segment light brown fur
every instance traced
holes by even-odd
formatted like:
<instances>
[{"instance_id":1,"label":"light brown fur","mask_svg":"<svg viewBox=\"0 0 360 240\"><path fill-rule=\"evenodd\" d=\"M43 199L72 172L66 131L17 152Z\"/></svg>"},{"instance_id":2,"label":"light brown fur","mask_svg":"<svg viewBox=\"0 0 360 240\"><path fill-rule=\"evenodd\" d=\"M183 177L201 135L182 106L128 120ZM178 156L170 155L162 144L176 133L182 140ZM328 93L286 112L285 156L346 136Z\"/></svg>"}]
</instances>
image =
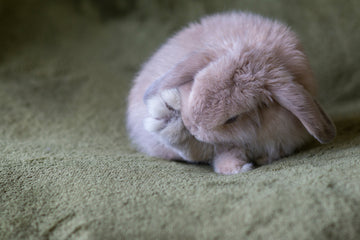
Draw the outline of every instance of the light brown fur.
<instances>
[{"instance_id":1,"label":"light brown fur","mask_svg":"<svg viewBox=\"0 0 360 240\"><path fill-rule=\"evenodd\" d=\"M136 79L129 95L128 116L128 129L132 140L138 145L140 150L152 156L170 159L181 159L192 162L211 162L216 172L224 174L232 174L251 169L249 163L266 164L292 153L308 139L310 134L323 143L330 141L337 134L334 125L315 100L315 83L306 57L295 34L283 24L250 13L232 12L203 18L200 22L192 24L178 33L160 48L158 52L146 63Z\"/></svg>"}]
</instances>

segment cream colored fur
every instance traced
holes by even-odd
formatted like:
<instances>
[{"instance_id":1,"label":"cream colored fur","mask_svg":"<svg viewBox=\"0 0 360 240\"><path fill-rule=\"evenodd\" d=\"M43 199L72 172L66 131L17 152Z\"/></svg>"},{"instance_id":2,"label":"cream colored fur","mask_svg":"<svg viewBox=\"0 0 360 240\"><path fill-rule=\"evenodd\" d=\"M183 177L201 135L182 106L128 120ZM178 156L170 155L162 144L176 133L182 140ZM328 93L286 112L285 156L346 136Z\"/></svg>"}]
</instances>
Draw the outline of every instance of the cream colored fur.
<instances>
[{"instance_id":1,"label":"cream colored fur","mask_svg":"<svg viewBox=\"0 0 360 240\"><path fill-rule=\"evenodd\" d=\"M315 83L306 57L295 34L286 26L281 23L248 13L232 12L205 17L198 23L191 24L166 42L144 66L135 80L129 96L127 119L130 137L140 150L150 155L167 159L180 159L191 162L211 162L216 172L223 174L233 174L253 169L252 163L259 165L267 164L292 153L312 136L324 144L334 138L336 131L332 122L313 97L315 93Z\"/></svg>"}]
</instances>

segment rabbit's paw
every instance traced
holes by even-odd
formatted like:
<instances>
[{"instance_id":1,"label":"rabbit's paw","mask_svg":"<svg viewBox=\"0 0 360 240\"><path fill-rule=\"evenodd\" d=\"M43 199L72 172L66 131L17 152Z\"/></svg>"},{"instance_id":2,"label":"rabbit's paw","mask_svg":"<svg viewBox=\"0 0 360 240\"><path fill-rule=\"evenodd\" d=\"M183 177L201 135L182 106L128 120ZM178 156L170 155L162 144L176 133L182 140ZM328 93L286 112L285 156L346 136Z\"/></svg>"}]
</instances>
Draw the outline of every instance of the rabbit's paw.
<instances>
[{"instance_id":1,"label":"rabbit's paw","mask_svg":"<svg viewBox=\"0 0 360 240\"><path fill-rule=\"evenodd\" d=\"M247 163L242 161L235 158L224 158L220 159L216 159L214 162L214 170L215 172L220 174L229 175L236 174L242 172L246 172L252 170L254 167L252 163Z\"/></svg>"},{"instance_id":2,"label":"rabbit's paw","mask_svg":"<svg viewBox=\"0 0 360 240\"><path fill-rule=\"evenodd\" d=\"M178 143L182 141L186 138L188 134L186 128L185 128L181 118L180 107L181 109L181 101L180 94L177 89L169 89L161 92L161 93L154 96L146 101L147 108L150 116L144 120L144 128L148 131L158 135L166 142L171 144Z\"/></svg>"}]
</instances>

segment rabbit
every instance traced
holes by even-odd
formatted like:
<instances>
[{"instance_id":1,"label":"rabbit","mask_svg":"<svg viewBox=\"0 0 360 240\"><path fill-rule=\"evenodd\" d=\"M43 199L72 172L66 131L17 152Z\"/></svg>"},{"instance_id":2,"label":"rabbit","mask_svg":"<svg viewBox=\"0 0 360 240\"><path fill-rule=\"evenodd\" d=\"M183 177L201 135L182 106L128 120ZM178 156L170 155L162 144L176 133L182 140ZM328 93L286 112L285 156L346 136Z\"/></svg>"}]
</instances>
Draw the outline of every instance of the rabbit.
<instances>
[{"instance_id":1,"label":"rabbit","mask_svg":"<svg viewBox=\"0 0 360 240\"><path fill-rule=\"evenodd\" d=\"M323 144L330 142L336 135L335 125L315 99L316 85L311 68L297 36L289 27L278 21L269 19L253 13L234 11L207 16L181 30L168 40L145 64L135 79L128 98L127 127L131 140L137 145L139 150L151 156L172 160L181 160L194 163L210 163L216 173L228 175L247 171L290 155L313 137Z\"/></svg>"}]
</instances>

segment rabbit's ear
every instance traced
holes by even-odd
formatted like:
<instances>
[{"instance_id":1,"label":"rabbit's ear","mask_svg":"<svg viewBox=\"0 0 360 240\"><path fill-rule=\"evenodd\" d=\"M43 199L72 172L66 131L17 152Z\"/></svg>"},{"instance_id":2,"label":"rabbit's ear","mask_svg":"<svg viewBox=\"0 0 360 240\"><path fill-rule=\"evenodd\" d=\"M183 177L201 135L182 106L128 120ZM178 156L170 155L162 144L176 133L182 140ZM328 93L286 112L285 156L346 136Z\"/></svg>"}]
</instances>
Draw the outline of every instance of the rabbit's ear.
<instances>
[{"instance_id":1,"label":"rabbit's ear","mask_svg":"<svg viewBox=\"0 0 360 240\"><path fill-rule=\"evenodd\" d=\"M271 91L274 95L274 99L281 105L297 117L311 135L317 139L321 143L327 143L331 141L336 135L336 128L334 124L314 98L311 95L303 86L288 79L286 81L282 81L271 85Z\"/></svg>"},{"instance_id":2,"label":"rabbit's ear","mask_svg":"<svg viewBox=\"0 0 360 240\"><path fill-rule=\"evenodd\" d=\"M175 88L180 86L188 82L193 81L195 75L201 70L206 67L209 62L211 62L212 58L211 54L207 52L193 52L178 63L163 76L154 81L149 87L145 93L144 97L144 101L145 101L155 94L162 90L166 89Z\"/></svg>"}]
</instances>

